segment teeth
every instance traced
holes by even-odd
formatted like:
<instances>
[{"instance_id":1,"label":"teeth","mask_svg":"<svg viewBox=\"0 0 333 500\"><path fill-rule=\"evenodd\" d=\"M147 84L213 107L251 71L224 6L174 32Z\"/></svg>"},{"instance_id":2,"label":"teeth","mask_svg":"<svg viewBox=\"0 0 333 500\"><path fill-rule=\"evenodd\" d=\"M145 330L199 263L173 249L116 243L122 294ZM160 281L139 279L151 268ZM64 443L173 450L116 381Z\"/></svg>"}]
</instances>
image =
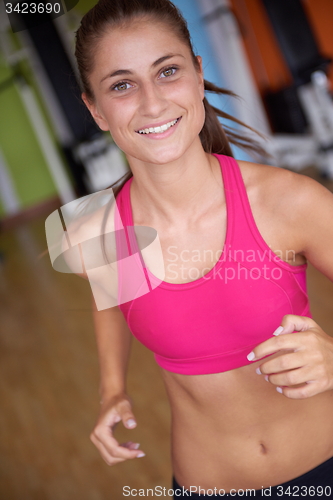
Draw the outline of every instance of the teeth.
<instances>
[{"instance_id":1,"label":"teeth","mask_svg":"<svg viewBox=\"0 0 333 500\"><path fill-rule=\"evenodd\" d=\"M143 129L138 131L138 133L143 134L155 133L159 133L163 132L167 130L171 127L177 123L178 119L175 120L170 122L159 127L154 127Z\"/></svg>"}]
</instances>

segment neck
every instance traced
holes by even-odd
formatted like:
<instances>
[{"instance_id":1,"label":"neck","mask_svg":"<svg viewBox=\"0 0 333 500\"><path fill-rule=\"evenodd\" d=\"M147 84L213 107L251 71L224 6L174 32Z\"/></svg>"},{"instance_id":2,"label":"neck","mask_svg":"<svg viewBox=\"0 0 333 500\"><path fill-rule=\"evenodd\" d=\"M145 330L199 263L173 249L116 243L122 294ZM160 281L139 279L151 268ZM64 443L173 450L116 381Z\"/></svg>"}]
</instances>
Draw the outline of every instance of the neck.
<instances>
[{"instance_id":1,"label":"neck","mask_svg":"<svg viewBox=\"0 0 333 500\"><path fill-rule=\"evenodd\" d=\"M133 174L133 179L131 187L131 198L140 209L140 214L148 214L151 220L156 218L164 223L181 225L182 221L194 220L207 211L217 196L221 194L222 181L219 161L212 155L204 152L199 139L200 144L191 148L179 158L171 162L163 164L147 163L132 157L127 157Z\"/></svg>"}]
</instances>

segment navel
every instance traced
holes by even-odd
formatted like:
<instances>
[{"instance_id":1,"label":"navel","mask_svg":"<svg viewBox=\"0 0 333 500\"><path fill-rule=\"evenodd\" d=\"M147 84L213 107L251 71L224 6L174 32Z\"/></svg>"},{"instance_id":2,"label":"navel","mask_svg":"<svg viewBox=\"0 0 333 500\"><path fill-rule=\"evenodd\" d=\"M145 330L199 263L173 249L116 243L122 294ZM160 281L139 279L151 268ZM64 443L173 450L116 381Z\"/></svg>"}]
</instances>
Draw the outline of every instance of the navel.
<instances>
[{"instance_id":1,"label":"navel","mask_svg":"<svg viewBox=\"0 0 333 500\"><path fill-rule=\"evenodd\" d=\"M260 452L263 454L267 454L268 451L264 444L260 443Z\"/></svg>"}]
</instances>

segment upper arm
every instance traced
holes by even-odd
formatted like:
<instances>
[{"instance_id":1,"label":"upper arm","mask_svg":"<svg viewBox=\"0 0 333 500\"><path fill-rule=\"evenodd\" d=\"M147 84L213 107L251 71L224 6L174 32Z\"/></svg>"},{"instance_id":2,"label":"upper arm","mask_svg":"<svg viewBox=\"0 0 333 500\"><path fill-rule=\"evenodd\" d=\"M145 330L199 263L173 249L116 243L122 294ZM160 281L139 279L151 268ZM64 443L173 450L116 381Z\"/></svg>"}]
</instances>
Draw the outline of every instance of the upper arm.
<instances>
[{"instance_id":1,"label":"upper arm","mask_svg":"<svg viewBox=\"0 0 333 500\"><path fill-rule=\"evenodd\" d=\"M63 255L67 265L71 272L89 281L95 304L98 311L115 307L119 304L118 287L118 270L116 258L116 253L115 236L113 224L112 211L109 220L111 220L102 231L102 219L103 211L100 210L92 215L73 221L67 228L67 230L63 237Z\"/></svg>"},{"instance_id":2,"label":"upper arm","mask_svg":"<svg viewBox=\"0 0 333 500\"><path fill-rule=\"evenodd\" d=\"M116 258L115 231L113 222L114 218L114 206L112 206L105 225L103 225L103 219L105 208L104 206L91 213L76 216L68 225L62 239L62 247L64 258L70 270L74 273L86 279L90 279L86 270L91 271L105 265L115 262Z\"/></svg>"},{"instance_id":3,"label":"upper arm","mask_svg":"<svg viewBox=\"0 0 333 500\"><path fill-rule=\"evenodd\" d=\"M306 176L302 175L296 174L294 190L295 195L294 222L301 250L300 253L315 267L333 282L333 194L326 188L316 181Z\"/></svg>"},{"instance_id":4,"label":"upper arm","mask_svg":"<svg viewBox=\"0 0 333 500\"><path fill-rule=\"evenodd\" d=\"M66 232L63 233L61 245L62 253L64 259L69 269L72 273L84 278L88 279L83 258L82 251L80 244L72 244L70 240L75 241L75 239L79 237L78 231L75 231L74 227L68 227Z\"/></svg>"}]
</instances>

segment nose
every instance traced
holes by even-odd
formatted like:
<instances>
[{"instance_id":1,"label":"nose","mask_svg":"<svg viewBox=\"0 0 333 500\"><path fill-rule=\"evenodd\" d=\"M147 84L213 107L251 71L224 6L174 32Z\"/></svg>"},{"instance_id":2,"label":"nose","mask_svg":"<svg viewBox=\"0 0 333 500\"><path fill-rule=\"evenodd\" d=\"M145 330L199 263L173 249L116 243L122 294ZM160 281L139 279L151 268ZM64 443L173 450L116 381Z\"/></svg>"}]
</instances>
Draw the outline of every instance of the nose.
<instances>
[{"instance_id":1,"label":"nose","mask_svg":"<svg viewBox=\"0 0 333 500\"><path fill-rule=\"evenodd\" d=\"M143 116L156 117L154 118L161 116L167 108L167 100L163 94L161 89L153 82L147 82L142 85L140 96L140 109Z\"/></svg>"}]
</instances>

